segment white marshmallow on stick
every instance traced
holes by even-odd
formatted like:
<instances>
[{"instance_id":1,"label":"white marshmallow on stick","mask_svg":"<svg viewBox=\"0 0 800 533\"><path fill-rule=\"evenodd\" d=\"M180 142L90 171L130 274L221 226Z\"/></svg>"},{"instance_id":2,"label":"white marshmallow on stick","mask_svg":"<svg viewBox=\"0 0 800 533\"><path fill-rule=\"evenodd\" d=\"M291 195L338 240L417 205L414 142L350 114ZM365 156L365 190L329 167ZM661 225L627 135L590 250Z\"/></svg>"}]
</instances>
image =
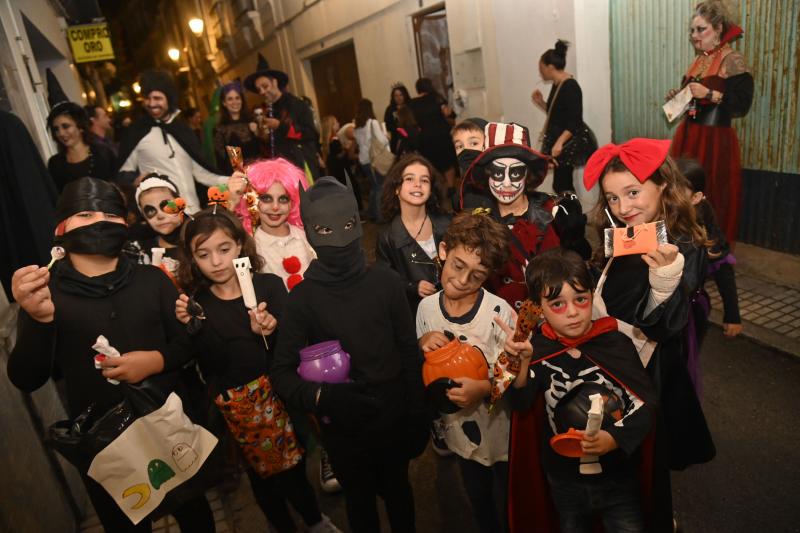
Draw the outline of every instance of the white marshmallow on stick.
<instances>
[{"instance_id":1,"label":"white marshmallow on stick","mask_svg":"<svg viewBox=\"0 0 800 533\"><path fill-rule=\"evenodd\" d=\"M250 271L252 267L249 257L233 259L233 263L234 267L243 297L244 303L247 308L255 312L258 306ZM269 346L262 328L261 331L263 341L264 339L265 348L269 351Z\"/></svg>"},{"instance_id":2,"label":"white marshmallow on stick","mask_svg":"<svg viewBox=\"0 0 800 533\"><path fill-rule=\"evenodd\" d=\"M255 310L258 306L251 275L250 270L252 267L249 257L245 257L241 258L233 259L233 263L237 276L238 281L241 289L245 305L248 309Z\"/></svg>"},{"instance_id":3,"label":"white marshmallow on stick","mask_svg":"<svg viewBox=\"0 0 800 533\"><path fill-rule=\"evenodd\" d=\"M601 428L603 414L604 402L603 397L599 394L592 394L589 398L592 402L588 414L587 425L584 434L588 436L595 436ZM592 455L585 455L580 458L580 465L579 470L581 474L598 474L602 473L602 467L599 461L599 457Z\"/></svg>"}]
</instances>

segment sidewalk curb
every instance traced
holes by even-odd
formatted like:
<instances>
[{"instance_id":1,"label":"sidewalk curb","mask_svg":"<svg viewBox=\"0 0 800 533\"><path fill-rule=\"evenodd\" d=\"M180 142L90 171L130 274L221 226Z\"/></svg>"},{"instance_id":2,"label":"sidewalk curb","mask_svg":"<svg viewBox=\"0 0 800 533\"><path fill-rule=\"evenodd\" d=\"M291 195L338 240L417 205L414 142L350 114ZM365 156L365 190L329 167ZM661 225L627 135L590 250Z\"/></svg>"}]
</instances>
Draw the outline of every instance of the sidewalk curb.
<instances>
[{"instance_id":1,"label":"sidewalk curb","mask_svg":"<svg viewBox=\"0 0 800 533\"><path fill-rule=\"evenodd\" d=\"M781 352L786 355L792 357L800 358L800 343L794 340L751 322L743 320L743 331L739 336L767 348ZM717 326L722 327L722 312L716 309L712 309L709 316L710 322Z\"/></svg>"}]
</instances>

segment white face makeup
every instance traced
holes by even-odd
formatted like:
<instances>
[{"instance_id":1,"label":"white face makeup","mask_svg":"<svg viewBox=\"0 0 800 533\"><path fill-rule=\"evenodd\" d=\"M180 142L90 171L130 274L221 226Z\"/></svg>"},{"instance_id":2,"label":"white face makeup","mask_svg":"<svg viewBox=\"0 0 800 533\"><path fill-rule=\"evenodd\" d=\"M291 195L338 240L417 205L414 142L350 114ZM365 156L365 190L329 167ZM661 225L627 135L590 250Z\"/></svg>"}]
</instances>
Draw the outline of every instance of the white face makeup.
<instances>
[{"instance_id":1,"label":"white face makeup","mask_svg":"<svg viewBox=\"0 0 800 533\"><path fill-rule=\"evenodd\" d=\"M489 163L485 169L491 194L502 204L511 204L524 193L526 178L529 171L527 164L515 158L498 158Z\"/></svg>"}]
</instances>

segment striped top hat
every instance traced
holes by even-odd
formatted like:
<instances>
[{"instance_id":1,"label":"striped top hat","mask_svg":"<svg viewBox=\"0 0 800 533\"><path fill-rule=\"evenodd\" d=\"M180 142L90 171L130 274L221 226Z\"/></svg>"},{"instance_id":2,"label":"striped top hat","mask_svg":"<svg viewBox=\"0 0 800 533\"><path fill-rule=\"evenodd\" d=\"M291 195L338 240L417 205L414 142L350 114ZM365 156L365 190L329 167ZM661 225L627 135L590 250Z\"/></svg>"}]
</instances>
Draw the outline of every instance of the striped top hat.
<instances>
[{"instance_id":1,"label":"striped top hat","mask_svg":"<svg viewBox=\"0 0 800 533\"><path fill-rule=\"evenodd\" d=\"M464 179L469 181L478 188L485 188L487 179L484 172L485 166L496 159L503 158L514 158L526 163L531 171L528 177L526 186L528 190L535 189L543 182L547 172L547 168L549 157L531 148L529 132L527 127L514 123L488 122L484 129L485 136L484 150L474 161L465 174Z\"/></svg>"}]
</instances>

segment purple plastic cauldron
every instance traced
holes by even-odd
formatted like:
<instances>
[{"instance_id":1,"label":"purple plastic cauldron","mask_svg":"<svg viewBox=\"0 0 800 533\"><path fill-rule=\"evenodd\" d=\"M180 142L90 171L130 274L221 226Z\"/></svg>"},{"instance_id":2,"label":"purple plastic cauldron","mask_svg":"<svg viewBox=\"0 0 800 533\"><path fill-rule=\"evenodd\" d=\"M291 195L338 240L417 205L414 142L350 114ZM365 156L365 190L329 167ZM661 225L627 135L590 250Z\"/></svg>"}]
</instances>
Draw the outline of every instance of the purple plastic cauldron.
<instances>
[{"instance_id":1,"label":"purple plastic cauldron","mask_svg":"<svg viewBox=\"0 0 800 533\"><path fill-rule=\"evenodd\" d=\"M348 381L350 368L350 355L344 351L338 339L319 343L300 349L300 364L298 368L298 375L306 381L329 383L343 383Z\"/></svg>"}]
</instances>

